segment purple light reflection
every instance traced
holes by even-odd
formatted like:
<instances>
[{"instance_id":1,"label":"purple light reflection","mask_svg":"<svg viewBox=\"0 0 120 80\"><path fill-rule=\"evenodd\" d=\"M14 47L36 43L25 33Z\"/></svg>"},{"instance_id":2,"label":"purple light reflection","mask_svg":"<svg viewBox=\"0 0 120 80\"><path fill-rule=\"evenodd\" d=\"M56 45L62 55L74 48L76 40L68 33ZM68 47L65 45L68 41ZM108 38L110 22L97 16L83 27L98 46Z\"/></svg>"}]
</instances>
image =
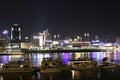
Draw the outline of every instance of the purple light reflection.
<instances>
[{"instance_id":1,"label":"purple light reflection","mask_svg":"<svg viewBox=\"0 0 120 80\"><path fill-rule=\"evenodd\" d=\"M92 58L95 58L96 60L97 54L96 56L96 52L92 52L91 55L92 53Z\"/></svg>"},{"instance_id":2,"label":"purple light reflection","mask_svg":"<svg viewBox=\"0 0 120 80\"><path fill-rule=\"evenodd\" d=\"M115 52L114 55L114 60L118 62L118 58L119 56L118 57L119 52Z\"/></svg>"},{"instance_id":3,"label":"purple light reflection","mask_svg":"<svg viewBox=\"0 0 120 80\"><path fill-rule=\"evenodd\" d=\"M102 61L103 57L104 59L104 54L106 53L103 52L98 53L100 54L99 57L99 61Z\"/></svg>"},{"instance_id":4,"label":"purple light reflection","mask_svg":"<svg viewBox=\"0 0 120 80\"><path fill-rule=\"evenodd\" d=\"M9 61L9 56L3 55L5 56L0 56L0 60L1 58L0 63L8 63Z\"/></svg>"},{"instance_id":5,"label":"purple light reflection","mask_svg":"<svg viewBox=\"0 0 120 80\"><path fill-rule=\"evenodd\" d=\"M92 52L92 56L91 54L92 58L93 58L97 60L97 61L101 61L104 57L104 52Z\"/></svg>"},{"instance_id":6,"label":"purple light reflection","mask_svg":"<svg viewBox=\"0 0 120 80\"><path fill-rule=\"evenodd\" d=\"M68 63L70 59L70 53L63 53L63 62L64 64L68 64Z\"/></svg>"}]
</instances>

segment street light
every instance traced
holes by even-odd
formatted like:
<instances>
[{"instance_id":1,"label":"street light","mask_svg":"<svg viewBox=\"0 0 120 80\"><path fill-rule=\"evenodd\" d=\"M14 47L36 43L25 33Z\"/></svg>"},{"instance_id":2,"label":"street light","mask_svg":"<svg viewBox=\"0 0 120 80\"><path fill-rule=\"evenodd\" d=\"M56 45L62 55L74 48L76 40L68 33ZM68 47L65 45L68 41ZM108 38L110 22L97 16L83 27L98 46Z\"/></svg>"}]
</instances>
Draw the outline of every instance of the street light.
<instances>
[{"instance_id":1,"label":"street light","mask_svg":"<svg viewBox=\"0 0 120 80\"><path fill-rule=\"evenodd\" d=\"M77 40L80 41L82 41L82 37L81 36L77 36Z\"/></svg>"},{"instance_id":2,"label":"street light","mask_svg":"<svg viewBox=\"0 0 120 80\"><path fill-rule=\"evenodd\" d=\"M56 35L52 36L54 37L54 40L56 40Z\"/></svg>"},{"instance_id":3,"label":"street light","mask_svg":"<svg viewBox=\"0 0 120 80\"><path fill-rule=\"evenodd\" d=\"M85 41L88 41L89 35L89 33L84 33L85 39Z\"/></svg>"}]
</instances>

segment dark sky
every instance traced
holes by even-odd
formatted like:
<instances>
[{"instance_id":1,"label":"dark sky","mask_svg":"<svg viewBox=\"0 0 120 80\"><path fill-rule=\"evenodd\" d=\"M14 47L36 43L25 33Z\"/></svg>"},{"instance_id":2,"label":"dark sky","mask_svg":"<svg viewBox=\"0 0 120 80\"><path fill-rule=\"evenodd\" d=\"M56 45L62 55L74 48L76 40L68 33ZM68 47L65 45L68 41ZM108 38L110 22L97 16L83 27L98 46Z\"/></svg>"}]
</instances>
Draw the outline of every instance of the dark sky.
<instances>
[{"instance_id":1,"label":"dark sky","mask_svg":"<svg viewBox=\"0 0 120 80\"><path fill-rule=\"evenodd\" d=\"M17 23L22 27L22 32L23 36L31 35L33 33L37 32L41 32L46 29L49 29L49 32L53 34L55 33L59 34L59 33L64 37L68 37L72 36L81 35L83 36L83 33L88 32L90 33L90 37L97 35L102 39L111 39L111 40L116 37L120 37L120 28L119 30L120 22L120 7L119 2L115 2L115 0L112 1L112 0L107 1L103 0L98 0L94 1L90 0L86 1L87 0L22 0L10 0L8 1L0 2L0 30L1 32L4 28L6 29L10 29L10 26L12 26L12 24Z\"/></svg>"}]
</instances>

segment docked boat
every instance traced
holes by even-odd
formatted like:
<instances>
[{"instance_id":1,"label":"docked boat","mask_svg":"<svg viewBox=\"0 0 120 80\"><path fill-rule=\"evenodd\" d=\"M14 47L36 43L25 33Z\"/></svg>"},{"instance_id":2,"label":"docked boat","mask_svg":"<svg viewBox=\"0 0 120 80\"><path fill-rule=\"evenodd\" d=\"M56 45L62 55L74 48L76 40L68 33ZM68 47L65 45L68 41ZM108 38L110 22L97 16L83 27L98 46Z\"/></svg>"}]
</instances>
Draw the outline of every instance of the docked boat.
<instances>
[{"instance_id":1,"label":"docked boat","mask_svg":"<svg viewBox=\"0 0 120 80\"><path fill-rule=\"evenodd\" d=\"M107 57L103 58L103 59L100 65L99 65L101 70L112 70L117 69L117 64L114 62L110 61L108 57Z\"/></svg>"},{"instance_id":2,"label":"docked boat","mask_svg":"<svg viewBox=\"0 0 120 80\"><path fill-rule=\"evenodd\" d=\"M34 72L38 69L32 64L24 63L18 63L14 62L12 63L8 63L6 64L0 63L0 73L17 73L24 72L22 73L30 72Z\"/></svg>"},{"instance_id":3,"label":"docked boat","mask_svg":"<svg viewBox=\"0 0 120 80\"><path fill-rule=\"evenodd\" d=\"M95 70L99 70L99 66L98 66L96 61L92 59L82 59L80 60L73 60L69 61L69 64L68 65L72 68L70 69L82 71Z\"/></svg>"},{"instance_id":4,"label":"docked boat","mask_svg":"<svg viewBox=\"0 0 120 80\"><path fill-rule=\"evenodd\" d=\"M62 63L62 62L57 61L49 59L50 60L45 59L47 60L43 60L40 67L40 73L55 73L65 71L70 71L70 69L67 65L63 64Z\"/></svg>"}]
</instances>

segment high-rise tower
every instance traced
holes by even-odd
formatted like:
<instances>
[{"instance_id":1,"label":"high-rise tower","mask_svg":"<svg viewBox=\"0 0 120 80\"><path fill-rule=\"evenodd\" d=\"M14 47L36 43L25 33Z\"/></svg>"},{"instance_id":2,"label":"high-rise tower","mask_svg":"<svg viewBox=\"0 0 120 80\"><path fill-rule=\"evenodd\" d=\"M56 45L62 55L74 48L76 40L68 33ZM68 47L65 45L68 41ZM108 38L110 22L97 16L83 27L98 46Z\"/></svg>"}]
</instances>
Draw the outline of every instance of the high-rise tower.
<instances>
[{"instance_id":1,"label":"high-rise tower","mask_svg":"<svg viewBox=\"0 0 120 80\"><path fill-rule=\"evenodd\" d=\"M17 24L13 24L15 25L11 26L11 47L14 48L20 48L21 46L21 27Z\"/></svg>"},{"instance_id":2,"label":"high-rise tower","mask_svg":"<svg viewBox=\"0 0 120 80\"><path fill-rule=\"evenodd\" d=\"M18 24L14 24L11 28L11 41L15 43L19 43L21 40L21 28Z\"/></svg>"}]
</instances>

